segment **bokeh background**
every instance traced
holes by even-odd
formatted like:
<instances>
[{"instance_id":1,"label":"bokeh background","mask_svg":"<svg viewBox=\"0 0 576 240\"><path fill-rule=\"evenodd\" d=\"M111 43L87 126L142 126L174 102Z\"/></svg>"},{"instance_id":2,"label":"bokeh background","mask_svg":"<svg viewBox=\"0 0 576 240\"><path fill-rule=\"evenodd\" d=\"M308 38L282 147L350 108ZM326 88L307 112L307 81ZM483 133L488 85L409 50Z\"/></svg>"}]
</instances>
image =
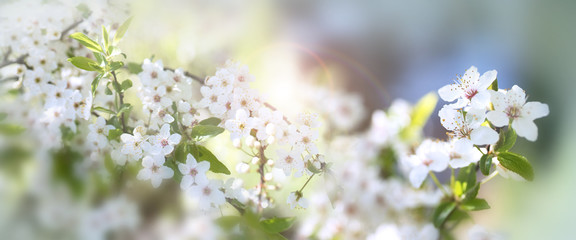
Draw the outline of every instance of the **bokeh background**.
<instances>
[{"instance_id":1,"label":"bokeh background","mask_svg":"<svg viewBox=\"0 0 576 240\"><path fill-rule=\"evenodd\" d=\"M521 139L515 147L518 152L524 153L535 166L537 175L535 182L526 184L500 179L492 182L480 192L492 203L492 210L477 213L476 222L504 231L511 239L546 239L563 238L576 235L573 225L576 198L575 149L576 138L574 98L576 62L576 1L343 1L336 0L316 1L242 1L215 0L211 1L170 1L138 3L139 11L146 17L126 41L125 51L130 52L135 59L145 58L152 51L168 65L179 65L206 75L230 57L249 65L257 77L259 86L280 109L290 109L289 97L297 98L299 90L290 87L292 81L302 81L361 94L364 102L369 110L387 107L394 98L403 98L414 102L420 97L454 80L473 64L482 72L497 69L500 88L509 88L516 84L525 89L531 101L540 101L549 104L551 114L547 117L536 122L539 127L539 140L534 143ZM442 138L443 130L435 114L425 130L429 136Z\"/></svg>"},{"instance_id":2,"label":"bokeh background","mask_svg":"<svg viewBox=\"0 0 576 240\"><path fill-rule=\"evenodd\" d=\"M273 105L286 112L298 111L291 100L303 94L296 83L326 86L331 89L359 93L367 109L367 115L374 110L387 107L393 99L401 98L414 102L425 94L451 82L472 65L477 66L481 72L497 69L500 88L509 88L516 83L526 90L531 101L540 101L550 105L550 116L536 121L539 128L539 137L536 144L521 138L514 149L527 156L536 167L536 180L531 183L520 183L498 178L480 191L491 204L492 209L478 213L475 217L477 223L499 229L512 239L561 239L576 235L574 224L576 193L576 160L575 97L576 81L576 1L537 1L533 0L485 1L347 1L335 0L313 1L304 0L284 1L197 0L193 1L167 0L163 1L144 0L133 2L134 23L121 46L131 61L140 62L145 58L162 59L166 66L183 68L200 76L210 75L230 57L248 65L256 77L256 85L268 98ZM424 132L429 136L444 139L444 131L434 113Z\"/></svg>"}]
</instances>

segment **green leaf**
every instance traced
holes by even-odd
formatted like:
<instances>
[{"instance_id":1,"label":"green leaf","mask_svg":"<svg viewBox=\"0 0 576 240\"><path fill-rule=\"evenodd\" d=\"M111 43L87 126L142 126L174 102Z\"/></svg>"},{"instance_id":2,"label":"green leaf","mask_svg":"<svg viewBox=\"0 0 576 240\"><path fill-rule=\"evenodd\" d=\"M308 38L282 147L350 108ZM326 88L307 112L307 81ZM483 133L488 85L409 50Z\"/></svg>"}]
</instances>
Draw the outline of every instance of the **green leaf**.
<instances>
[{"instance_id":1,"label":"green leaf","mask_svg":"<svg viewBox=\"0 0 576 240\"><path fill-rule=\"evenodd\" d=\"M266 232L271 233L279 233L287 230L292 226L295 221L295 217L282 218L278 218L273 218L260 221L260 224Z\"/></svg>"},{"instance_id":2,"label":"green leaf","mask_svg":"<svg viewBox=\"0 0 576 240\"><path fill-rule=\"evenodd\" d=\"M114 93L110 90L109 86L111 82L108 82L106 85L105 90L105 94L107 95L111 95Z\"/></svg>"},{"instance_id":3,"label":"green leaf","mask_svg":"<svg viewBox=\"0 0 576 240\"><path fill-rule=\"evenodd\" d=\"M191 136L195 138L200 137L213 137L220 134L225 131L223 130L225 129L216 126L208 125L197 125L192 128Z\"/></svg>"},{"instance_id":4,"label":"green leaf","mask_svg":"<svg viewBox=\"0 0 576 240\"><path fill-rule=\"evenodd\" d=\"M228 175L231 173L224 164L217 159L212 152L205 147L200 145L195 145L197 146L192 146L192 151L197 150L193 154L197 160L198 161L206 161L210 162L210 171L214 172L215 173L222 173Z\"/></svg>"},{"instance_id":5,"label":"green leaf","mask_svg":"<svg viewBox=\"0 0 576 240\"><path fill-rule=\"evenodd\" d=\"M110 129L107 136L108 140L112 141L113 140L119 140L121 135L123 134L123 133L121 129Z\"/></svg>"},{"instance_id":6,"label":"green leaf","mask_svg":"<svg viewBox=\"0 0 576 240\"><path fill-rule=\"evenodd\" d=\"M115 91L119 93L122 92L121 85L116 81L112 81L113 86Z\"/></svg>"},{"instance_id":7,"label":"green leaf","mask_svg":"<svg viewBox=\"0 0 576 240\"><path fill-rule=\"evenodd\" d=\"M465 201L461 203L460 207L462 210L471 211L476 211L483 210L491 208L490 207L486 200L477 198L475 199L473 199Z\"/></svg>"},{"instance_id":8,"label":"green leaf","mask_svg":"<svg viewBox=\"0 0 576 240\"><path fill-rule=\"evenodd\" d=\"M511 149L514 145L516 141L517 137L516 133L515 133L514 129L510 128L509 127L507 131L501 131L500 133L499 140L496 144L495 147L495 151L498 152L505 152Z\"/></svg>"},{"instance_id":9,"label":"green leaf","mask_svg":"<svg viewBox=\"0 0 576 240\"><path fill-rule=\"evenodd\" d=\"M101 79L102 79L103 75L102 73L98 75L97 76L92 82L91 85L91 90L93 98L95 98L95 93Z\"/></svg>"},{"instance_id":10,"label":"green leaf","mask_svg":"<svg viewBox=\"0 0 576 240\"><path fill-rule=\"evenodd\" d=\"M189 154L191 149L189 148L189 144L186 143L186 142L182 142L176 146L174 152L174 154L175 160L181 163L185 163L187 158L187 154Z\"/></svg>"},{"instance_id":11,"label":"green leaf","mask_svg":"<svg viewBox=\"0 0 576 240\"><path fill-rule=\"evenodd\" d=\"M138 74L143 71L141 64L130 62L127 65L127 67L130 73L134 74Z\"/></svg>"},{"instance_id":12,"label":"green leaf","mask_svg":"<svg viewBox=\"0 0 576 240\"><path fill-rule=\"evenodd\" d=\"M497 155L498 160L503 167L511 171L516 173L528 181L532 181L534 178L534 171L532 166L528 160L523 156L515 153L509 152L502 152Z\"/></svg>"},{"instance_id":13,"label":"green leaf","mask_svg":"<svg viewBox=\"0 0 576 240\"><path fill-rule=\"evenodd\" d=\"M95 41L91 39L87 36L80 32L77 32L72 34L71 33L70 37L76 40L86 47L90 50L97 53L98 52L103 52L103 51L100 45Z\"/></svg>"},{"instance_id":14,"label":"green leaf","mask_svg":"<svg viewBox=\"0 0 576 240\"><path fill-rule=\"evenodd\" d=\"M69 58L68 61L78 68L88 71L95 71L99 70L94 66L96 66L100 65L95 61L91 59L86 57L77 56L75 57Z\"/></svg>"},{"instance_id":15,"label":"green leaf","mask_svg":"<svg viewBox=\"0 0 576 240\"><path fill-rule=\"evenodd\" d=\"M435 210L433 216L433 221L434 225L436 228L440 228L451 214L456 208L456 203L452 202L444 202L439 205Z\"/></svg>"},{"instance_id":16,"label":"green leaf","mask_svg":"<svg viewBox=\"0 0 576 240\"><path fill-rule=\"evenodd\" d=\"M490 174L490 172L492 165L492 158L493 158L492 154L484 154L481 158L479 162L479 166L482 173L482 174L486 176Z\"/></svg>"},{"instance_id":17,"label":"green leaf","mask_svg":"<svg viewBox=\"0 0 576 240\"><path fill-rule=\"evenodd\" d=\"M498 91L499 87L498 89L498 81L496 78L492 83L488 88L488 89L496 91Z\"/></svg>"},{"instance_id":18,"label":"green leaf","mask_svg":"<svg viewBox=\"0 0 576 240\"><path fill-rule=\"evenodd\" d=\"M219 123L220 125L221 119L215 117L211 117L206 119L205 119L199 122L199 125L208 125L217 126Z\"/></svg>"},{"instance_id":19,"label":"green leaf","mask_svg":"<svg viewBox=\"0 0 576 240\"><path fill-rule=\"evenodd\" d=\"M105 66L106 65L108 64L106 58L100 53L93 53L94 57L95 57L97 62L99 66L103 64L103 62Z\"/></svg>"},{"instance_id":20,"label":"green leaf","mask_svg":"<svg viewBox=\"0 0 576 240\"><path fill-rule=\"evenodd\" d=\"M115 34L113 42L116 44L122 39L126 32L132 20L132 17L130 17L118 28Z\"/></svg>"},{"instance_id":21,"label":"green leaf","mask_svg":"<svg viewBox=\"0 0 576 240\"><path fill-rule=\"evenodd\" d=\"M124 63L122 62L114 61L110 63L110 71L114 71L119 69L123 67L124 65Z\"/></svg>"},{"instance_id":22,"label":"green leaf","mask_svg":"<svg viewBox=\"0 0 576 240\"><path fill-rule=\"evenodd\" d=\"M119 116L123 113L128 112L132 110L132 105L128 103L124 103L120 108L118 111L117 116Z\"/></svg>"},{"instance_id":23,"label":"green leaf","mask_svg":"<svg viewBox=\"0 0 576 240\"><path fill-rule=\"evenodd\" d=\"M22 133L27 129L23 127L23 126L15 124L7 123L2 123L4 124L0 124L0 134L2 135L9 136L13 136L18 135Z\"/></svg>"},{"instance_id":24,"label":"green leaf","mask_svg":"<svg viewBox=\"0 0 576 240\"><path fill-rule=\"evenodd\" d=\"M102 36L104 44L104 49L108 49L109 45L109 35L107 30L105 26L102 26ZM109 51L108 53L110 53Z\"/></svg>"},{"instance_id":25,"label":"green leaf","mask_svg":"<svg viewBox=\"0 0 576 240\"><path fill-rule=\"evenodd\" d=\"M463 196L465 200L472 199L476 198L477 195L480 187L480 183L478 183L473 186L473 187L468 189L462 196Z\"/></svg>"},{"instance_id":26,"label":"green leaf","mask_svg":"<svg viewBox=\"0 0 576 240\"><path fill-rule=\"evenodd\" d=\"M225 230L229 231L233 229L232 228L239 224L243 221L243 218L240 216L223 216L215 220L216 224L217 224Z\"/></svg>"},{"instance_id":27,"label":"green leaf","mask_svg":"<svg viewBox=\"0 0 576 240\"><path fill-rule=\"evenodd\" d=\"M97 106L97 107L92 108L96 111L98 111L106 113L113 115L117 114L113 111L109 109L102 107Z\"/></svg>"},{"instance_id":28,"label":"green leaf","mask_svg":"<svg viewBox=\"0 0 576 240\"><path fill-rule=\"evenodd\" d=\"M133 86L133 84L131 80L129 79L127 79L122 82L121 87L122 92L124 92L129 89L129 88Z\"/></svg>"},{"instance_id":29,"label":"green leaf","mask_svg":"<svg viewBox=\"0 0 576 240\"><path fill-rule=\"evenodd\" d=\"M476 181L476 165L473 163L468 166L469 167L462 168L460 169L456 180L459 182L465 183L465 187L464 189L465 191L471 188L475 185Z\"/></svg>"}]
</instances>

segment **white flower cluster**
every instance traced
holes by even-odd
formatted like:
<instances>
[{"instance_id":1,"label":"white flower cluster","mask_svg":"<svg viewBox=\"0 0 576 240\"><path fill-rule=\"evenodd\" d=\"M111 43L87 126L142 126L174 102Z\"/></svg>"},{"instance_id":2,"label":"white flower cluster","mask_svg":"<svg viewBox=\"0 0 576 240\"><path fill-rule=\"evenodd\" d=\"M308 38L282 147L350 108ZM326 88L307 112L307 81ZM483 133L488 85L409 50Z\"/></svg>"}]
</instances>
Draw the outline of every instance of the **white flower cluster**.
<instances>
[{"instance_id":1,"label":"white flower cluster","mask_svg":"<svg viewBox=\"0 0 576 240\"><path fill-rule=\"evenodd\" d=\"M457 101L453 103L444 105L439 113L441 123L449 132L451 139L447 142L426 140L419 146L414 155L409 159L413 167L410 173L410 179L414 187L418 187L422 184L429 172L441 172L448 168L462 168L479 161L483 153L479 149L488 145L496 144L499 139L499 135L495 128L503 127L509 125L515 130L518 135L534 142L537 137L537 128L533 121L549 114L548 106L539 102L526 102L526 96L523 90L515 85L508 91L500 89L496 91L489 89L496 79L497 72L492 70L480 75L476 67L472 66L466 72L456 83L447 85L439 89L438 93L443 100L450 102Z\"/></svg>"},{"instance_id":2,"label":"white flower cluster","mask_svg":"<svg viewBox=\"0 0 576 240\"><path fill-rule=\"evenodd\" d=\"M232 61L228 61L225 67L218 69L215 75L207 78L204 86L200 89L203 97L198 106L208 109L212 115L221 118L225 129L229 131L234 145L240 148L244 145L257 152L262 151L274 143L285 148L277 148L275 161L270 162L258 153L253 155L256 161L251 161L255 164L264 163L270 163L275 167L283 170L286 176L290 176L293 172L296 177L311 173L307 168L308 164L316 164L316 168L320 168L317 143L319 135L316 129L319 125L316 115L307 113L299 115L295 123L288 122L282 113L266 104L257 92L249 87L249 83L255 78L249 73L248 68ZM249 170L249 165L241 162L237 168L243 172ZM256 189L257 193L263 189Z\"/></svg>"},{"instance_id":3,"label":"white flower cluster","mask_svg":"<svg viewBox=\"0 0 576 240\"><path fill-rule=\"evenodd\" d=\"M409 153L410 140L402 137L401 132L410 124L410 114L413 109L411 105L402 100L395 100L387 112L379 110L373 113L371 127L365 132L347 137L339 136L332 141L329 149L338 149L338 151L327 155L334 164L331 173L327 173L324 189L327 193L320 192L313 194L310 200L310 209L298 232L299 238L332 239L437 239L439 235L438 231L430 222L422 221L417 209L431 208L439 204L443 196L442 191L429 188L415 189L402 180L402 171L399 171L400 176L385 176L386 173L381 172L384 167L378 158L382 151L387 151L393 159L404 159Z\"/></svg>"}]
</instances>

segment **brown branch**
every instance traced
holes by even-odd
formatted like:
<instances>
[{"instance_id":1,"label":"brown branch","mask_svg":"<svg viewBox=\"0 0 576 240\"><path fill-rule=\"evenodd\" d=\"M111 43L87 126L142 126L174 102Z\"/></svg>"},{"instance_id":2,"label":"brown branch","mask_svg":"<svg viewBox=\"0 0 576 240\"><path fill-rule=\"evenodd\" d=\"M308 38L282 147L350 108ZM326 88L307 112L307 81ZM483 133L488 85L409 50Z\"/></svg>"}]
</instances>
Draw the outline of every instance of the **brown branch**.
<instances>
[{"instance_id":1,"label":"brown branch","mask_svg":"<svg viewBox=\"0 0 576 240\"><path fill-rule=\"evenodd\" d=\"M265 156L264 151L266 147L264 145L260 145L259 152L258 156L260 160L259 163L259 167L258 172L260 176L260 181L259 185L260 189L258 196L258 211L259 213L262 209L262 201L263 193L265 189L265 165L267 161L266 157Z\"/></svg>"}]
</instances>

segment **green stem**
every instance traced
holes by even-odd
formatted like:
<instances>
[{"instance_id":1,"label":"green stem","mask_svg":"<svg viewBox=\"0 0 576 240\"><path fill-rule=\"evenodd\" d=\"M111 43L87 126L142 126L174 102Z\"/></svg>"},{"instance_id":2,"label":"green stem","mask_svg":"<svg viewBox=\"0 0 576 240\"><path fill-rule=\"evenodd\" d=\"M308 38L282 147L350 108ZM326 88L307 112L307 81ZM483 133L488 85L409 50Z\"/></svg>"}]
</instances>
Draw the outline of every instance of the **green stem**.
<instances>
[{"instance_id":1,"label":"green stem","mask_svg":"<svg viewBox=\"0 0 576 240\"><path fill-rule=\"evenodd\" d=\"M313 173L307 180L304 184L299 191L301 194L302 192L307 185L310 181L315 175L315 173Z\"/></svg>"},{"instance_id":2,"label":"green stem","mask_svg":"<svg viewBox=\"0 0 576 240\"><path fill-rule=\"evenodd\" d=\"M487 177L483 179L480 183L480 185L484 184L489 181L493 178L498 175L498 171L495 171L493 172Z\"/></svg>"},{"instance_id":3,"label":"green stem","mask_svg":"<svg viewBox=\"0 0 576 240\"><path fill-rule=\"evenodd\" d=\"M124 133L126 133L126 129L125 116L123 111L121 114L121 119L122 129ZM123 100L124 96L122 92L116 92L118 96L119 100L119 101L120 106L118 107L119 109L122 105L123 107L124 102ZM119 85L115 71L112 71L111 73L113 77L114 82Z\"/></svg>"},{"instance_id":4,"label":"green stem","mask_svg":"<svg viewBox=\"0 0 576 240\"><path fill-rule=\"evenodd\" d=\"M447 196L451 196L450 195L446 190L441 184L435 174L431 171L429 171L429 174L438 188Z\"/></svg>"}]
</instances>

